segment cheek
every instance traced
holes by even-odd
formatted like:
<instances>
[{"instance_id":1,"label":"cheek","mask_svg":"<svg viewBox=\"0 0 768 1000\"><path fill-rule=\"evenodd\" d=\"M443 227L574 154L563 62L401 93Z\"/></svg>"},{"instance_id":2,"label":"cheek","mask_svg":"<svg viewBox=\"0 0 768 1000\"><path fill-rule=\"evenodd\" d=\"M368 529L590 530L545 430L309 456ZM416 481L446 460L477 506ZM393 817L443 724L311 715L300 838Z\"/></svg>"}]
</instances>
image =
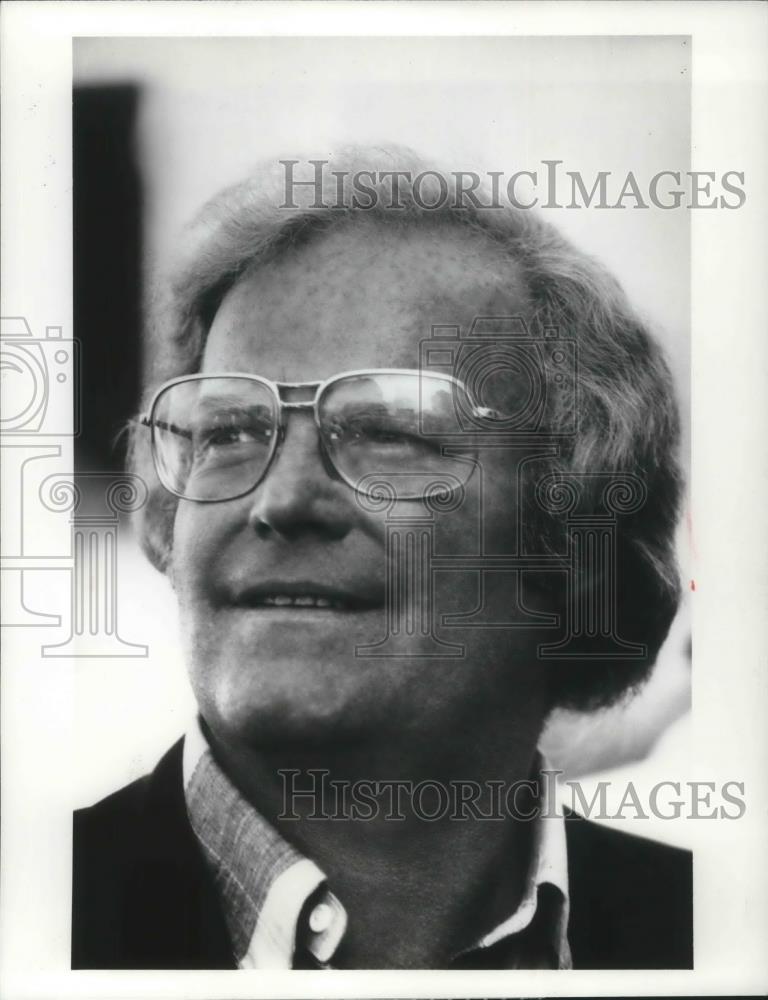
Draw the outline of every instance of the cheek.
<instances>
[{"instance_id":1,"label":"cheek","mask_svg":"<svg viewBox=\"0 0 768 1000\"><path fill-rule=\"evenodd\" d=\"M549 597L539 593L540 581L534 572L521 572L513 566L493 566L477 557L514 557L524 552L523 525L519 524L519 510L513 478L503 466L491 467L489 463L473 480L459 509L436 517L433 528L434 580L434 600L438 618L444 614L465 613L484 604L486 610L485 616L490 621L527 620L524 611L513 611L520 601L531 602L530 611L550 615ZM480 613L478 624L484 619Z\"/></svg>"},{"instance_id":2,"label":"cheek","mask_svg":"<svg viewBox=\"0 0 768 1000\"><path fill-rule=\"evenodd\" d=\"M189 528L189 518L185 516L185 512L182 504L179 504L173 526L170 571L171 580L175 591L178 596L182 593L189 578L190 535Z\"/></svg>"},{"instance_id":3,"label":"cheek","mask_svg":"<svg viewBox=\"0 0 768 1000\"><path fill-rule=\"evenodd\" d=\"M188 602L196 597L204 596L205 582L210 576L210 570L217 548L216 540L217 534L215 520L194 508L193 505L182 501L179 505L174 523L172 553L170 567L170 578L183 612Z\"/></svg>"},{"instance_id":4,"label":"cheek","mask_svg":"<svg viewBox=\"0 0 768 1000\"><path fill-rule=\"evenodd\" d=\"M434 521L435 551L440 554L475 556L480 554L495 555L511 554L518 551L516 531L517 516L515 490L505 470L486 466L477 468L467 485L462 502L456 509L437 515Z\"/></svg>"}]
</instances>

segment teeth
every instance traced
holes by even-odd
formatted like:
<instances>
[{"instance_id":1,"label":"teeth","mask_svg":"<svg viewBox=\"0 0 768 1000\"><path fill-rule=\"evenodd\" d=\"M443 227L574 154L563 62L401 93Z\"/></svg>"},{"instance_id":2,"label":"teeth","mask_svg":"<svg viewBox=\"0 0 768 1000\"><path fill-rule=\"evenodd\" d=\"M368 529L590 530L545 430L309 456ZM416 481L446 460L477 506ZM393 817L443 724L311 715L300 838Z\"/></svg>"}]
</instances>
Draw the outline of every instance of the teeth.
<instances>
[{"instance_id":1,"label":"teeth","mask_svg":"<svg viewBox=\"0 0 768 1000\"><path fill-rule=\"evenodd\" d=\"M339 601L334 601L324 597L312 595L292 595L277 594L264 596L259 603L268 606L286 607L288 606L307 607L328 608L341 609L344 605Z\"/></svg>"}]
</instances>

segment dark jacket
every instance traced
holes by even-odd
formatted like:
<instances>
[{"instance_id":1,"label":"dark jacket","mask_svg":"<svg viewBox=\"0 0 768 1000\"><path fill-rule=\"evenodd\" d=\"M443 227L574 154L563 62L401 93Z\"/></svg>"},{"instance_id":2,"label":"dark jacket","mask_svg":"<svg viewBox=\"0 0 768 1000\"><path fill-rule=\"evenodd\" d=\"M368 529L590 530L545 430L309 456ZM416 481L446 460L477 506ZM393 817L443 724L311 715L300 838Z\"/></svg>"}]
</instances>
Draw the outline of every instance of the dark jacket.
<instances>
[{"instance_id":1,"label":"dark jacket","mask_svg":"<svg viewBox=\"0 0 768 1000\"><path fill-rule=\"evenodd\" d=\"M235 969L218 895L187 818L182 779L182 745L180 741L164 756L153 773L74 815L72 968L100 969ZM569 813L566 823L570 896L569 940L575 969L647 969L692 968L692 858L688 852L606 828ZM503 967L489 948L487 968Z\"/></svg>"}]
</instances>

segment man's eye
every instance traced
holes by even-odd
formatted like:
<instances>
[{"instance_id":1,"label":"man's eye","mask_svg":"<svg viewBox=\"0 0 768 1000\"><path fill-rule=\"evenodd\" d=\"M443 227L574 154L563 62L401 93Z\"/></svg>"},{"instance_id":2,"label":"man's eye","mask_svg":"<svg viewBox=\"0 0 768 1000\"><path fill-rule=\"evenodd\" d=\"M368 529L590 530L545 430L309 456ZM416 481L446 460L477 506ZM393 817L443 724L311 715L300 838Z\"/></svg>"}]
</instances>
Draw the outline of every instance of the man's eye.
<instances>
[{"instance_id":1,"label":"man's eye","mask_svg":"<svg viewBox=\"0 0 768 1000\"><path fill-rule=\"evenodd\" d=\"M396 445L406 445L411 443L415 443L416 439L413 435L406 432L392 428L381 427L377 428L373 427L366 430L363 434L365 438L373 443L381 445L387 444Z\"/></svg>"},{"instance_id":2,"label":"man's eye","mask_svg":"<svg viewBox=\"0 0 768 1000\"><path fill-rule=\"evenodd\" d=\"M423 449L431 444L415 431L411 425L404 427L396 423L389 424L365 421L337 421L328 428L327 437L330 442L339 445L407 450Z\"/></svg>"},{"instance_id":3,"label":"man's eye","mask_svg":"<svg viewBox=\"0 0 768 1000\"><path fill-rule=\"evenodd\" d=\"M216 426L202 429L195 434L196 447L200 450L222 449L239 445L256 444L268 444L273 434L273 429L266 425L250 424L246 425Z\"/></svg>"},{"instance_id":4,"label":"man's eye","mask_svg":"<svg viewBox=\"0 0 768 1000\"><path fill-rule=\"evenodd\" d=\"M224 428L214 430L204 436L204 444L208 447L223 447L241 443L245 443L250 439L250 435L243 429Z\"/></svg>"}]
</instances>

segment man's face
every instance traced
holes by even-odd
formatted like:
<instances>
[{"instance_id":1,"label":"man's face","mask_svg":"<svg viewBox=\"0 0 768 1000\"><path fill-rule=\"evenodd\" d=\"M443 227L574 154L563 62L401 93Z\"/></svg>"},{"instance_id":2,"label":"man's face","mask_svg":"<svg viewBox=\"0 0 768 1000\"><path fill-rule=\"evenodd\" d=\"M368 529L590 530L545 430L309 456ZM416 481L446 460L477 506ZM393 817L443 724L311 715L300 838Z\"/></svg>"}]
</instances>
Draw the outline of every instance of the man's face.
<instances>
[{"instance_id":1,"label":"man's face","mask_svg":"<svg viewBox=\"0 0 768 1000\"><path fill-rule=\"evenodd\" d=\"M404 628L383 657L357 656L356 647L373 644L386 637L387 513L368 511L348 484L331 478L322 462L317 431L310 411L287 412L286 438L266 478L248 496L215 504L180 500L175 521L172 578L179 598L192 682L203 717L220 740L266 746L351 740L430 739L450 732L470 736L469 725L491 737L495 728L513 740L534 737L543 712L544 680L534 652L541 637L526 629L437 629L444 641L465 646L464 656L436 655L432 638ZM525 287L506 272L503 301L498 295L500 263L489 247L447 228L423 231L366 223L340 228L241 278L223 301L209 332L202 372L248 372L285 382L318 381L344 371L368 368L419 368L419 343L436 323L461 325L466 331L475 315L525 312ZM487 554L511 552L514 517L513 476L503 450L482 455L483 470L470 477L464 502L454 511L433 516L434 552L450 556L476 554L483 535ZM436 573L433 621L445 613L471 611L479 602L479 574L472 571ZM258 588L280 594L334 594L341 607L277 606L249 598ZM507 573L489 574L485 598L499 606L510 583ZM397 516L425 517L422 504L405 500L396 506Z\"/></svg>"}]
</instances>

